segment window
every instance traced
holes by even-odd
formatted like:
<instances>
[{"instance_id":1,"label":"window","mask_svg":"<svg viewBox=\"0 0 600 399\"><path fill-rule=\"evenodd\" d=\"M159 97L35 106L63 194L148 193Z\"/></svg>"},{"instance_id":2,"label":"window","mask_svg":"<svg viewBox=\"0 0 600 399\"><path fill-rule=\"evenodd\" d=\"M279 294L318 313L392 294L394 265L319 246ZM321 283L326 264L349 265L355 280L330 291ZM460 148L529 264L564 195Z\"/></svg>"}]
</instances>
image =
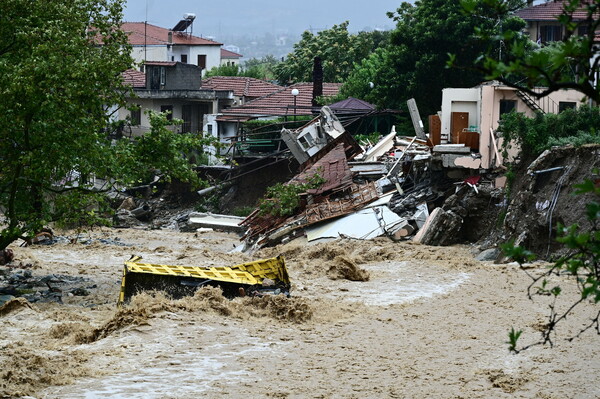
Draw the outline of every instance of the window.
<instances>
[{"instance_id":1,"label":"window","mask_svg":"<svg viewBox=\"0 0 600 399\"><path fill-rule=\"evenodd\" d=\"M562 27L559 25L549 25L540 27L540 39L542 43L562 40Z\"/></svg>"},{"instance_id":2,"label":"window","mask_svg":"<svg viewBox=\"0 0 600 399\"><path fill-rule=\"evenodd\" d=\"M589 30L589 26L587 25L583 25L579 26L577 31L578 35L582 36L586 36L588 34Z\"/></svg>"},{"instance_id":3,"label":"window","mask_svg":"<svg viewBox=\"0 0 600 399\"><path fill-rule=\"evenodd\" d=\"M192 116L192 106L188 104L182 106L182 117L183 123L181 129L182 133L187 133L191 132Z\"/></svg>"},{"instance_id":4,"label":"window","mask_svg":"<svg viewBox=\"0 0 600 399\"><path fill-rule=\"evenodd\" d=\"M136 109L134 109L130 110L130 122L132 126L137 126L141 125L141 108L138 104Z\"/></svg>"},{"instance_id":5,"label":"window","mask_svg":"<svg viewBox=\"0 0 600 399\"><path fill-rule=\"evenodd\" d=\"M171 105L163 105L160 107L161 113L168 112L169 112L166 117L167 117L167 120L171 121L173 118L173 106Z\"/></svg>"},{"instance_id":6,"label":"window","mask_svg":"<svg viewBox=\"0 0 600 399\"><path fill-rule=\"evenodd\" d=\"M181 54L181 61L182 63L186 63L188 62L188 58L187 54Z\"/></svg>"},{"instance_id":7,"label":"window","mask_svg":"<svg viewBox=\"0 0 600 399\"><path fill-rule=\"evenodd\" d=\"M198 62L197 65L202 69L206 69L206 55L200 54L202 55L198 55L198 59L197 57Z\"/></svg>"},{"instance_id":8,"label":"window","mask_svg":"<svg viewBox=\"0 0 600 399\"><path fill-rule=\"evenodd\" d=\"M163 86L166 84L166 71L165 67L160 67L160 85Z\"/></svg>"},{"instance_id":9,"label":"window","mask_svg":"<svg viewBox=\"0 0 600 399\"><path fill-rule=\"evenodd\" d=\"M512 111L516 111L516 107L517 103L516 100L500 100L500 115L501 115L512 112Z\"/></svg>"},{"instance_id":10,"label":"window","mask_svg":"<svg viewBox=\"0 0 600 399\"><path fill-rule=\"evenodd\" d=\"M566 102L560 101L559 104L559 113L560 113L567 109L574 108L576 107L576 103L574 102Z\"/></svg>"}]
</instances>

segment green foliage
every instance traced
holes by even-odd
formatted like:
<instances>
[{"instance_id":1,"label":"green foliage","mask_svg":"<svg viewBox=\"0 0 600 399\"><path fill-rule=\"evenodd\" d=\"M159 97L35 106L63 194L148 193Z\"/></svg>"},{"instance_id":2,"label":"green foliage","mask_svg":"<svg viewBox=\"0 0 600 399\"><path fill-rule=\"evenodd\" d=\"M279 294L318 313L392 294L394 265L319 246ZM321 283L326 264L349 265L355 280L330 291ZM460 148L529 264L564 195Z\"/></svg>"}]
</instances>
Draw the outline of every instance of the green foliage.
<instances>
[{"instance_id":1,"label":"green foliage","mask_svg":"<svg viewBox=\"0 0 600 399\"><path fill-rule=\"evenodd\" d=\"M259 79L270 81L276 79L275 75L274 70L276 66L280 61L272 55L268 55L259 59L255 58L251 58L244 63L243 74L244 76L253 77Z\"/></svg>"},{"instance_id":2,"label":"green foliage","mask_svg":"<svg viewBox=\"0 0 600 399\"><path fill-rule=\"evenodd\" d=\"M139 139L134 143L125 140L113 145L107 136L116 125L110 121L110 108L125 106L129 89L123 85L121 73L133 66L127 35L121 29L124 0L84 0L58 1L3 0L0 4L0 96L7 101L0 102L0 216L0 250L19 238L30 237L51 222L76 225L104 223L105 207L99 193L115 184L128 185L145 179L157 169L168 178L173 177L199 182L181 155L193 147L201 150L199 142L184 135L178 136L168 135L159 127L163 122L154 117L157 128L146 138Z\"/></svg>"},{"instance_id":3,"label":"green foliage","mask_svg":"<svg viewBox=\"0 0 600 399\"><path fill-rule=\"evenodd\" d=\"M518 341L522 333L522 330L514 330L514 327L511 327L511 329L508 334L509 340L506 342L509 346L509 351L513 352L517 352L517 349L516 349Z\"/></svg>"},{"instance_id":4,"label":"green foliage","mask_svg":"<svg viewBox=\"0 0 600 399\"><path fill-rule=\"evenodd\" d=\"M206 72L205 78L216 76L237 76L250 77L265 80L274 80L275 76L273 71L275 67L279 62L273 55L268 55L261 58L262 59L253 58L247 61L242 65L221 65L213 68Z\"/></svg>"},{"instance_id":5,"label":"green foliage","mask_svg":"<svg viewBox=\"0 0 600 399\"><path fill-rule=\"evenodd\" d=\"M232 65L222 65L214 67L207 71L205 75L206 78L216 76L242 76L242 69L236 64Z\"/></svg>"},{"instance_id":6,"label":"green foliage","mask_svg":"<svg viewBox=\"0 0 600 399\"><path fill-rule=\"evenodd\" d=\"M340 91L341 99L349 97L359 98L375 105L379 108L393 108L398 109L402 107L409 95L402 87L402 83L399 79L396 62L397 49L393 46L387 45L388 46L378 48L367 57L355 63L354 68L346 80Z\"/></svg>"},{"instance_id":7,"label":"green foliage","mask_svg":"<svg viewBox=\"0 0 600 399\"><path fill-rule=\"evenodd\" d=\"M503 45L502 57L498 57L496 52L491 51L491 47L481 53L479 57L474 58L476 67L489 79L494 79L539 97L533 89L535 86L548 88L540 96L545 96L552 92L568 88L577 90L597 102L600 101L600 89L595 86L595 79L598 68L598 59L593 60L596 53L595 44L595 33L600 26L600 20L597 16L597 11L600 6L600 0L585 2L577 0L565 0L563 4L564 10L557 20L566 30L562 41L538 44L533 42L538 38L525 35L517 29L504 29L499 32L484 26L477 26L476 33L481 37ZM499 18L507 15L515 7L512 0L463 0L462 3L471 15L478 15L482 7L492 10ZM575 10L580 10L589 17L576 24L572 17ZM588 33L584 35L578 35L580 27L586 28Z\"/></svg>"},{"instance_id":8,"label":"green foliage","mask_svg":"<svg viewBox=\"0 0 600 399\"><path fill-rule=\"evenodd\" d=\"M575 185L577 195L592 194L592 199L586 206L586 212L591 228L582 232L577 224L567 227L559 226L557 240L570 250L568 255L562 257L540 275L535 276L528 273L532 280L531 284L528 289L529 297L536 295L550 296L552 300L548 321L542 332L542 340L522 349L528 348L529 346L548 343L552 345L552 335L558 323L566 319L573 311L576 306L584 302L596 304L600 303L600 179L595 181L587 180L583 184ZM567 280L575 283L580 293L580 297L563 312L559 312L556 308L556 302L562 291L561 285L550 285L550 277L559 278L561 276L570 276L574 278ZM534 259L531 252L510 242L502 247L506 255L517 261L521 265ZM578 336L592 327L600 334L600 311L595 316L591 318L591 322L579 332ZM510 341L511 350L515 350L517 337Z\"/></svg>"},{"instance_id":9,"label":"green foliage","mask_svg":"<svg viewBox=\"0 0 600 399\"><path fill-rule=\"evenodd\" d=\"M316 35L308 31L303 33L300 41L294 45L294 51L288 55L286 60L276 65L274 71L276 79L282 84L286 84L312 81L313 63L315 57L320 56L323 68L323 78L325 82L342 82L348 77L356 60L360 60L368 56L377 46L386 41L386 33L376 32L361 32L357 34L350 34L347 29L350 22L346 21L327 30L320 31Z\"/></svg>"},{"instance_id":10,"label":"green foliage","mask_svg":"<svg viewBox=\"0 0 600 399\"><path fill-rule=\"evenodd\" d=\"M370 144L373 145L377 143L380 139L382 135L378 132L372 132L374 133L366 134L359 134L354 136L355 140L360 144L362 145L366 145Z\"/></svg>"},{"instance_id":11,"label":"green foliage","mask_svg":"<svg viewBox=\"0 0 600 399\"><path fill-rule=\"evenodd\" d=\"M0 218L0 250L18 238L33 234L48 222L60 216L50 202L73 191L90 191L90 185L66 183L63 178L75 170L81 175L81 184L90 176L106 177L109 173L111 146L103 132L109 121L108 105L125 105L126 88L122 85L121 72L131 67L132 61L126 34L120 30L123 4L122 0L86 0L58 1L3 0L0 4L0 97L4 99L0 105L0 209L4 215ZM72 207L73 212L88 211Z\"/></svg>"},{"instance_id":12,"label":"green foliage","mask_svg":"<svg viewBox=\"0 0 600 399\"><path fill-rule=\"evenodd\" d=\"M133 143L123 140L116 145L116 155L117 161L113 169L114 174L121 177L120 182L126 186L137 185L151 181L156 175L168 182L174 178L191 184L193 189L199 188L205 184L198 176L194 169L195 164L190 162L191 156L200 153L205 146L218 144L212 136L205 137L202 133L178 133L167 127L182 123L178 120L168 121L166 113L158 113L150 111L149 115L151 130L142 136L134 139Z\"/></svg>"},{"instance_id":13,"label":"green foliage","mask_svg":"<svg viewBox=\"0 0 600 399\"><path fill-rule=\"evenodd\" d=\"M73 190L53 198L52 205L54 212L54 217L58 222L58 227L73 228L79 228L90 226L106 226L110 225L110 220L105 217L113 213L107 197L101 193L85 193L77 190ZM74 209L80 210L80 212L73 212Z\"/></svg>"},{"instance_id":14,"label":"green foliage","mask_svg":"<svg viewBox=\"0 0 600 399\"><path fill-rule=\"evenodd\" d=\"M481 7L477 9L480 13L465 14L459 1L422 0L412 5L404 1L396 11L387 14L396 22L396 27L391 34L391 44L379 48L357 64L342 88L344 95L363 99L383 108L404 109L406 101L410 98L415 98L419 107L421 115L431 115L439 110L441 103L442 89L450 87L472 87L483 81L483 74L473 68L447 68L448 54L453 54L454 65L463 67L467 65L471 66L474 59L485 50L496 45L491 39L482 37L475 34L473 27L478 26L491 30L498 30L505 26L504 20L491 19L491 10ZM372 89L368 82L374 83Z\"/></svg>"},{"instance_id":15,"label":"green foliage","mask_svg":"<svg viewBox=\"0 0 600 399\"><path fill-rule=\"evenodd\" d=\"M250 215L254 210L254 208L250 206L246 206L242 207L238 207L234 209L233 208L232 214L235 216L242 217L246 217Z\"/></svg>"},{"instance_id":16,"label":"green foliage","mask_svg":"<svg viewBox=\"0 0 600 399\"><path fill-rule=\"evenodd\" d=\"M575 109L568 109L558 114L538 114L534 117L530 118L521 113L514 112L503 115L498 130L503 133L505 148L515 143L519 145L525 156L537 155L554 145L572 144L579 145L590 143L596 143L600 141L600 134L598 130L600 123L600 108L585 105Z\"/></svg>"},{"instance_id":17,"label":"green foliage","mask_svg":"<svg viewBox=\"0 0 600 399\"><path fill-rule=\"evenodd\" d=\"M316 172L314 175L310 177L306 183L299 184L297 183L285 184L279 183L268 188L266 195L259 203L260 215L284 216L293 215L300 205L300 195L310 189L315 189L321 186L326 180Z\"/></svg>"}]
</instances>

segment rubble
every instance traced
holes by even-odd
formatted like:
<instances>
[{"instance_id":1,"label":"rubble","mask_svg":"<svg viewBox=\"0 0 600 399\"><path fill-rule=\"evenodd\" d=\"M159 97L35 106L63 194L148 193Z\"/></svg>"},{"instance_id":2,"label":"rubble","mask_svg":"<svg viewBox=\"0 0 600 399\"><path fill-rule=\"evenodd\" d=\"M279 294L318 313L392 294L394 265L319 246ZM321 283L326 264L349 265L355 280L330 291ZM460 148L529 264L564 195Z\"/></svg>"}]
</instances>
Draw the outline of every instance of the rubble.
<instances>
[{"instance_id":1,"label":"rubble","mask_svg":"<svg viewBox=\"0 0 600 399\"><path fill-rule=\"evenodd\" d=\"M197 231L200 229L210 229L222 231L239 232L243 232L243 228L239 224L246 218L227 215L193 212L189 214L187 224L184 230L193 231Z\"/></svg>"},{"instance_id":2,"label":"rubble","mask_svg":"<svg viewBox=\"0 0 600 399\"><path fill-rule=\"evenodd\" d=\"M33 275L32 271L23 269L14 271L10 269L4 269L0 271L0 304L7 302L16 298L21 298L31 303L40 302L53 302L62 303L63 295L85 296L89 295L89 289L96 288L95 285L90 285L88 280L82 277L76 277L65 275L53 274L42 276Z\"/></svg>"},{"instance_id":3,"label":"rubble","mask_svg":"<svg viewBox=\"0 0 600 399\"><path fill-rule=\"evenodd\" d=\"M434 146L425 133L412 137L399 137L394 129L358 158L349 143L340 139L347 135L332 113L325 107L320 116L296 131L283 131L287 144L298 161L302 163L302 170L286 184L304 184L317 175L325 181L319 186L300 194L300 204L292 215L276 216L257 209L239 224L247 230L243 237L247 249L271 245L303 235L310 241L332 238L347 237L358 239L370 239L384 235L394 240L408 240L414 237L415 241L430 245L445 245L458 242L463 235L464 221L467 215L465 206L477 206L477 201L464 203L465 192L453 198L451 190L458 189L455 183L472 190L474 195L479 195L481 179L479 175L465 180L463 168L455 165L468 159L479 162L478 157L466 145L441 143ZM422 123L413 119L417 133L422 130ZM483 198L490 200L489 190L484 189Z\"/></svg>"}]
</instances>

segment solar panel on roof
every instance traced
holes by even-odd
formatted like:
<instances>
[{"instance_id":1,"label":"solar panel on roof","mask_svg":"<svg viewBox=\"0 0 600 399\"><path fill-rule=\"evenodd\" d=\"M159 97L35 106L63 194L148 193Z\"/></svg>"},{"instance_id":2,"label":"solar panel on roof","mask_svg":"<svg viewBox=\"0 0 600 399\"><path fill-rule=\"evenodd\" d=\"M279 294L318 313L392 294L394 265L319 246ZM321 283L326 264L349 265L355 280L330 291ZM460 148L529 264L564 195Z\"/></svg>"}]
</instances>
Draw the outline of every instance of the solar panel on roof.
<instances>
[{"instance_id":1,"label":"solar panel on roof","mask_svg":"<svg viewBox=\"0 0 600 399\"><path fill-rule=\"evenodd\" d=\"M186 30L193 22L193 19L181 19L172 30L181 32Z\"/></svg>"}]
</instances>

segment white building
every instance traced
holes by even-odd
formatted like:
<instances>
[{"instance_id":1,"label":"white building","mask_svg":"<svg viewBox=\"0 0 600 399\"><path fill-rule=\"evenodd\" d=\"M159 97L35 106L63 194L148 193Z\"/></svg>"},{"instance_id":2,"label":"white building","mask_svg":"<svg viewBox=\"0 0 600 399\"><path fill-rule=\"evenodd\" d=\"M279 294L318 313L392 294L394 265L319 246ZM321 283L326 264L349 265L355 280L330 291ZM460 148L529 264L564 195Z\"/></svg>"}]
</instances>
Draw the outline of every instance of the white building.
<instances>
[{"instance_id":1,"label":"white building","mask_svg":"<svg viewBox=\"0 0 600 399\"><path fill-rule=\"evenodd\" d=\"M129 43L133 46L132 57L136 63L143 63L147 61L156 62L180 62L195 65L201 68L203 74L212 68L221 65L221 48L222 44L205 38L195 36L185 31L167 29L143 22L124 22L121 29L129 35Z\"/></svg>"}]
</instances>

